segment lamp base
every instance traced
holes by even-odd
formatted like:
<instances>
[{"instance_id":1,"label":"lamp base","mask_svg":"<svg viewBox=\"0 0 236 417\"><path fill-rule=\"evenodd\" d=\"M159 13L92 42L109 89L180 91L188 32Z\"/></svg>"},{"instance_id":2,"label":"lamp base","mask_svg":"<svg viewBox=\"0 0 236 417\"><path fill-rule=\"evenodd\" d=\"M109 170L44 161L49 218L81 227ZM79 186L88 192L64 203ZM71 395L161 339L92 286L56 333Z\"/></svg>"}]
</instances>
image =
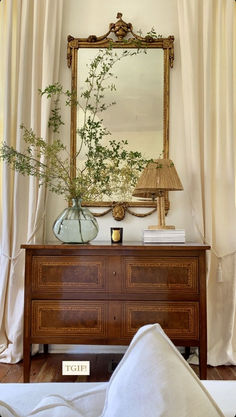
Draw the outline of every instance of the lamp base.
<instances>
[{"instance_id":1,"label":"lamp base","mask_svg":"<svg viewBox=\"0 0 236 417\"><path fill-rule=\"evenodd\" d=\"M147 229L152 230L159 230L166 229L164 230L169 229L175 229L175 226L163 225L152 225L147 227L149 228Z\"/></svg>"}]
</instances>

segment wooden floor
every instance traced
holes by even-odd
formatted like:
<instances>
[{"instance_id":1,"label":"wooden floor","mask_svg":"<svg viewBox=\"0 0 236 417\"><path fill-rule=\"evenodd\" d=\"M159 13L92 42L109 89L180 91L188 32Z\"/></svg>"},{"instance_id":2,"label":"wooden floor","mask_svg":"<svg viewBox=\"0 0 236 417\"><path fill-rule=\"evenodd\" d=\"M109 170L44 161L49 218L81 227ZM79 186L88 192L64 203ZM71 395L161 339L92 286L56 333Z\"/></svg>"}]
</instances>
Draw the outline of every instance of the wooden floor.
<instances>
[{"instance_id":1,"label":"wooden floor","mask_svg":"<svg viewBox=\"0 0 236 417\"><path fill-rule=\"evenodd\" d=\"M31 382L95 382L108 381L117 364L122 357L122 354L66 354L38 354L33 357L31 367ZM90 361L90 376L62 376L62 360L83 360ZM23 364L21 361L20 363L12 365L0 363L0 383L14 383L23 382ZM224 366L212 367L208 366L208 380L236 380L236 366ZM198 375L198 366L192 366L194 370Z\"/></svg>"}]
</instances>

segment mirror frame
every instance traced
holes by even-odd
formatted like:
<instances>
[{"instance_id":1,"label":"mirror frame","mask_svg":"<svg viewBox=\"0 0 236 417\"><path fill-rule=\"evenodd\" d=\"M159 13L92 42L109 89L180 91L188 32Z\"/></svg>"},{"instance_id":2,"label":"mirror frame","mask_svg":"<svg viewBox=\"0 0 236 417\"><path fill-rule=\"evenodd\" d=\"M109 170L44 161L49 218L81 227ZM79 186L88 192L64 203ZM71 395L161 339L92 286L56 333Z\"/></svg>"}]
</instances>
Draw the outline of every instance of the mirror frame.
<instances>
[{"instance_id":1,"label":"mirror frame","mask_svg":"<svg viewBox=\"0 0 236 417\"><path fill-rule=\"evenodd\" d=\"M71 91L74 95L75 101L77 101L78 82L77 73L78 52L80 48L105 48L109 46L112 41L112 48L137 48L137 41L139 47L164 49L164 69L163 108L163 158L169 158L169 107L170 85L170 68L173 68L174 54L174 36L170 36L166 39L161 36L155 37L148 35L144 37L138 35L133 32L133 28L131 23L127 23L122 20L122 13L117 13L118 22L110 24L108 32L101 36L91 35L86 38L75 38L69 34L67 41L67 64L71 71ZM89 207L108 207L108 209L101 213L92 213L98 217L104 215L111 211L115 220L121 220L124 218L126 211L131 214L140 217L144 217L153 213L156 209L156 203L151 201L133 202L91 201L83 204ZM71 105L70 149L70 154L72 160L76 152L77 105ZM145 207L152 208L152 210L144 214L134 212L130 207ZM166 193L165 204L165 211L168 212L169 208L169 204L168 193ZM119 39L115 40L108 36L113 33ZM70 176L75 177L75 169L72 168ZM124 41L124 39L129 33L133 36Z\"/></svg>"}]
</instances>

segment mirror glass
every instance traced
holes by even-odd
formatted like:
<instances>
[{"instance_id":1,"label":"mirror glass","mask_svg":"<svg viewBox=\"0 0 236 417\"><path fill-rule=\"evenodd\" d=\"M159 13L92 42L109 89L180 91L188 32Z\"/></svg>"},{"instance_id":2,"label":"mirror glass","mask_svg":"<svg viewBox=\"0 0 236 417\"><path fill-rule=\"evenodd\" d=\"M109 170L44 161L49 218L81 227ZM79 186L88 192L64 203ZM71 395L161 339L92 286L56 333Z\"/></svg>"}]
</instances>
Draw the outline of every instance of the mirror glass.
<instances>
[{"instance_id":1,"label":"mirror glass","mask_svg":"<svg viewBox=\"0 0 236 417\"><path fill-rule=\"evenodd\" d=\"M152 49L147 49L145 53L126 57L116 63L113 69L113 73L115 77L113 81L116 87L114 91L106 90L105 102L108 103L116 102L105 111L97 115L102 118L104 126L110 131L111 135L105 137L102 141L107 141L113 139L128 141L128 149L141 152L146 159L162 157L164 147L164 119L163 115L164 101L164 50L160 48L154 48ZM80 106L77 107L76 128L82 128L84 120L83 101L81 94L86 85L85 81L88 75L88 66L98 53L98 48L82 48L78 50L77 61L77 96ZM117 201L117 195L113 195L109 197L104 196L104 201ZM138 201L132 195L132 190L130 190L130 201ZM79 137L76 138L76 149L79 149ZM80 154L80 160L84 156ZM80 165L83 161L77 161ZM117 50L118 56L121 51Z\"/></svg>"}]
</instances>

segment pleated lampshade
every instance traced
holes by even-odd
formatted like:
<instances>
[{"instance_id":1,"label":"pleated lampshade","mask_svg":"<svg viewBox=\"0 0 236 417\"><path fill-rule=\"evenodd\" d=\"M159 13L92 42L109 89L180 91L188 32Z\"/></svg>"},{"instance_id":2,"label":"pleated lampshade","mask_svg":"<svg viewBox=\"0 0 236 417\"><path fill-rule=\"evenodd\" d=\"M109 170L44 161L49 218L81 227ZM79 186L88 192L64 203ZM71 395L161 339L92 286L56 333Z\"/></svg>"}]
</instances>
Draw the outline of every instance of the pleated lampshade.
<instances>
[{"instance_id":1,"label":"pleated lampshade","mask_svg":"<svg viewBox=\"0 0 236 417\"><path fill-rule=\"evenodd\" d=\"M132 195L136 197L149 198L154 198L158 195L160 190L167 191L172 191L183 190L183 187L176 170L173 162L169 159L158 159L149 163L142 173L137 183L134 191Z\"/></svg>"},{"instance_id":2,"label":"pleated lampshade","mask_svg":"<svg viewBox=\"0 0 236 417\"><path fill-rule=\"evenodd\" d=\"M150 226L147 228L152 229L175 229L175 226L165 226L165 212L164 191L174 191L183 190L183 187L176 170L173 162L169 159L157 159L147 165L140 177L137 183L134 191L132 196L143 198L150 198L154 199L157 198L158 225Z\"/></svg>"}]
</instances>

